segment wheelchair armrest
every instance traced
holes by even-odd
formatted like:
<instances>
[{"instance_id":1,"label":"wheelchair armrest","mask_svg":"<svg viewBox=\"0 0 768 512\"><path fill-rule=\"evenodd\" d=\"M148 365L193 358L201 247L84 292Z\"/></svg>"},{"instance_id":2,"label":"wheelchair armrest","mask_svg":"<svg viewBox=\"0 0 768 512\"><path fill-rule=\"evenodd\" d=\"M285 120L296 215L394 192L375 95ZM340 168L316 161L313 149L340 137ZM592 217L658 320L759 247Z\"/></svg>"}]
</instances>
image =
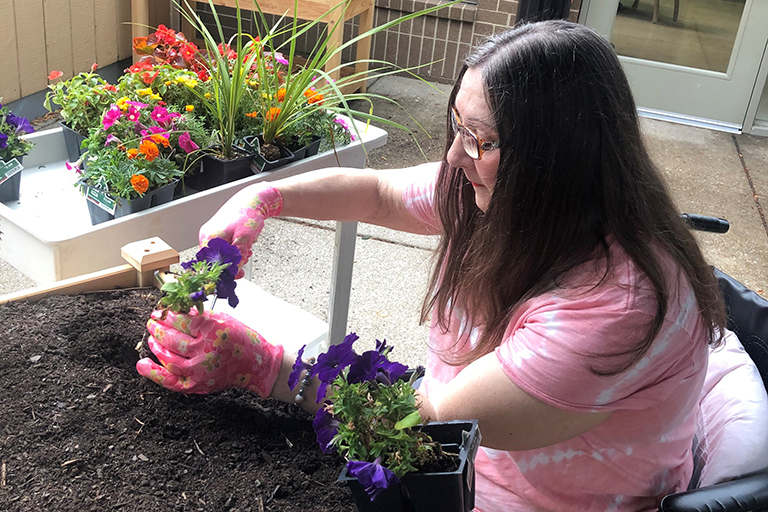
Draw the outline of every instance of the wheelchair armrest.
<instances>
[{"instance_id":1,"label":"wheelchair armrest","mask_svg":"<svg viewBox=\"0 0 768 512\"><path fill-rule=\"evenodd\" d=\"M669 495L663 498L658 512L744 512L768 509L768 471L746 476L730 481L706 487Z\"/></svg>"}]
</instances>

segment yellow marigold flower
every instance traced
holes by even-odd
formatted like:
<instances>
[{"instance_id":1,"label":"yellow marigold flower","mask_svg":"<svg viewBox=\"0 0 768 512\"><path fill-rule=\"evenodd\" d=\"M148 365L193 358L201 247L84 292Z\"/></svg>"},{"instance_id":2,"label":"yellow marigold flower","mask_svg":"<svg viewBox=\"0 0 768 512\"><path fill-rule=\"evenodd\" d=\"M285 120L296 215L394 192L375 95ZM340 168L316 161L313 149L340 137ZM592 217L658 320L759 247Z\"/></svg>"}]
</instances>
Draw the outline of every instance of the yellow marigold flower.
<instances>
[{"instance_id":1,"label":"yellow marigold flower","mask_svg":"<svg viewBox=\"0 0 768 512\"><path fill-rule=\"evenodd\" d=\"M152 94L148 97L153 100L158 100L158 101L162 99L159 93L154 93L156 94Z\"/></svg>"},{"instance_id":2,"label":"yellow marigold flower","mask_svg":"<svg viewBox=\"0 0 768 512\"><path fill-rule=\"evenodd\" d=\"M194 105L189 104L191 105L185 105L185 109L187 112L191 112L194 111L195 108Z\"/></svg>"},{"instance_id":3,"label":"yellow marigold flower","mask_svg":"<svg viewBox=\"0 0 768 512\"><path fill-rule=\"evenodd\" d=\"M167 86L170 86L173 82L169 80L167 81L166 81L163 83Z\"/></svg>"},{"instance_id":4,"label":"yellow marigold flower","mask_svg":"<svg viewBox=\"0 0 768 512\"><path fill-rule=\"evenodd\" d=\"M139 175L133 174L130 180L132 186L135 191L140 194L144 194L147 190L149 186L149 182L147 178L143 175Z\"/></svg>"},{"instance_id":5,"label":"yellow marigold flower","mask_svg":"<svg viewBox=\"0 0 768 512\"><path fill-rule=\"evenodd\" d=\"M135 159L138 155L140 150L133 148L130 149L129 148L126 152L128 159Z\"/></svg>"},{"instance_id":6,"label":"yellow marigold flower","mask_svg":"<svg viewBox=\"0 0 768 512\"><path fill-rule=\"evenodd\" d=\"M286 94L286 90L285 88L281 88L277 90L276 98L278 102L283 102L285 98Z\"/></svg>"},{"instance_id":7,"label":"yellow marigold flower","mask_svg":"<svg viewBox=\"0 0 768 512\"><path fill-rule=\"evenodd\" d=\"M140 143L139 150L145 157L148 162L152 161L159 156L159 150L156 144L149 140L145 140Z\"/></svg>"},{"instance_id":8,"label":"yellow marigold flower","mask_svg":"<svg viewBox=\"0 0 768 512\"><path fill-rule=\"evenodd\" d=\"M206 99L210 99L211 97L211 93L205 93L204 96Z\"/></svg>"},{"instance_id":9,"label":"yellow marigold flower","mask_svg":"<svg viewBox=\"0 0 768 512\"><path fill-rule=\"evenodd\" d=\"M272 107L265 116L265 119L269 121L274 121L279 115L281 111L282 110L278 107Z\"/></svg>"},{"instance_id":10,"label":"yellow marigold flower","mask_svg":"<svg viewBox=\"0 0 768 512\"><path fill-rule=\"evenodd\" d=\"M270 99L268 95L266 93L262 93L262 98L268 100Z\"/></svg>"},{"instance_id":11,"label":"yellow marigold flower","mask_svg":"<svg viewBox=\"0 0 768 512\"><path fill-rule=\"evenodd\" d=\"M146 88L142 89L137 89L136 92L141 96L148 96L152 94L153 94L151 88Z\"/></svg>"},{"instance_id":12,"label":"yellow marigold flower","mask_svg":"<svg viewBox=\"0 0 768 512\"><path fill-rule=\"evenodd\" d=\"M251 80L247 83L252 87L256 87L258 84L258 82L254 80Z\"/></svg>"}]
</instances>

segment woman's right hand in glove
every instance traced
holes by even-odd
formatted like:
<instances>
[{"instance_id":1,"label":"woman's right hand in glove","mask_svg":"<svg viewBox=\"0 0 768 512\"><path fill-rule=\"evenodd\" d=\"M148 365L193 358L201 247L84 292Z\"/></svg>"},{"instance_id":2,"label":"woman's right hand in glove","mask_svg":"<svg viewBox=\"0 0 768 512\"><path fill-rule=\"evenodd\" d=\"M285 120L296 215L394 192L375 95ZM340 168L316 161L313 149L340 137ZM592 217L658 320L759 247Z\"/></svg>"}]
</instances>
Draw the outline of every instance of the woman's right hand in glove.
<instances>
[{"instance_id":1,"label":"woman's right hand in glove","mask_svg":"<svg viewBox=\"0 0 768 512\"><path fill-rule=\"evenodd\" d=\"M278 216L282 209L283 201L279 190L268 183L262 182L246 188L238 192L223 205L212 218L201 227L199 233L199 241L200 247L205 247L210 239L221 238L234 245L240 250L242 257L236 278L242 277L244 273L242 268L248 260L252 253L251 248L257 239L267 218Z\"/></svg>"}]
</instances>

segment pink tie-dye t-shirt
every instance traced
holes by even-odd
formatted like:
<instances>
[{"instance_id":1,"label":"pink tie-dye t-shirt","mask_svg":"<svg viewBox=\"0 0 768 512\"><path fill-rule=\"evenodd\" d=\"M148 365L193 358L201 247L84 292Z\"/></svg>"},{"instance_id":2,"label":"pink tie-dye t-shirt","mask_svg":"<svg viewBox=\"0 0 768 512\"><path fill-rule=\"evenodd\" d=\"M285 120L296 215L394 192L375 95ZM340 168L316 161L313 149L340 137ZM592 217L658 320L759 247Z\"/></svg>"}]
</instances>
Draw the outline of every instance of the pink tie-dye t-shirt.
<instances>
[{"instance_id":1,"label":"pink tie-dye t-shirt","mask_svg":"<svg viewBox=\"0 0 768 512\"><path fill-rule=\"evenodd\" d=\"M628 370L614 376L598 376L592 370L615 368L622 360L607 356L639 342L656 310L650 286L617 244L610 244L611 269L600 286L593 286L604 272L604 257L588 262L571 272L559 289L528 301L513 315L496 355L507 376L525 392L547 404L571 411L614 411L608 420L581 436L541 449L514 452L480 448L477 458L476 510L480 512L521 511L629 511L656 510L662 496L686 488L692 474L691 448L699 393L705 377L707 361L706 336L691 289L668 258L662 257L667 278L678 284L672 286L668 313L658 336L643 358ZM426 376L423 383L425 393L454 378L463 368L445 363L451 354L469 351L479 332L469 328L463 309L453 306L448 333L433 324L430 334ZM427 164L412 170L403 197L408 211L420 221L439 229L432 202L437 164Z\"/></svg>"}]
</instances>

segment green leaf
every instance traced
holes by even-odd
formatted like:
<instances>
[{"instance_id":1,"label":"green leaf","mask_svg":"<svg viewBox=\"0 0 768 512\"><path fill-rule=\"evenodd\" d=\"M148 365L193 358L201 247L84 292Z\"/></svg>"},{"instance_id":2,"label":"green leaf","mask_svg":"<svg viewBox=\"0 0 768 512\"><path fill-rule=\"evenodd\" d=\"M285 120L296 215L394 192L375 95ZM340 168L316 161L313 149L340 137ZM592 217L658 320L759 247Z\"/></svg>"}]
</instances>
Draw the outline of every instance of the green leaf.
<instances>
[{"instance_id":1,"label":"green leaf","mask_svg":"<svg viewBox=\"0 0 768 512\"><path fill-rule=\"evenodd\" d=\"M413 411L412 413L407 416L396 423L394 427L395 429L402 430L406 428L410 428L417 425L422 422L421 414L417 411Z\"/></svg>"}]
</instances>

